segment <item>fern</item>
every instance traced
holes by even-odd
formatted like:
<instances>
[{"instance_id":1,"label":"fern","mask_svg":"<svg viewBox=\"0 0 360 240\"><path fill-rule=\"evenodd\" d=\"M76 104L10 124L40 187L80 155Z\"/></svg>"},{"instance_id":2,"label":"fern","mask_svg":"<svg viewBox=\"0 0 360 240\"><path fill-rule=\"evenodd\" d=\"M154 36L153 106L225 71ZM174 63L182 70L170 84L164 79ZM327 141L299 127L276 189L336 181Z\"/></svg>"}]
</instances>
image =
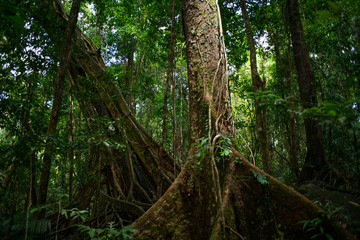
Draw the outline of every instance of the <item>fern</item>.
<instances>
[{"instance_id":1,"label":"fern","mask_svg":"<svg viewBox=\"0 0 360 240\"><path fill-rule=\"evenodd\" d=\"M268 181L268 177L267 176L260 173L254 170L251 170L251 171L253 175L257 180L260 184L265 185L269 183Z\"/></svg>"},{"instance_id":2,"label":"fern","mask_svg":"<svg viewBox=\"0 0 360 240\"><path fill-rule=\"evenodd\" d=\"M51 231L51 224L50 220L45 219L41 219L37 220L38 219L32 219L29 224L29 232L36 235L42 235L46 233Z\"/></svg>"},{"instance_id":3,"label":"fern","mask_svg":"<svg viewBox=\"0 0 360 240\"><path fill-rule=\"evenodd\" d=\"M105 228L91 228L90 226L82 225L76 225L81 229L80 231L88 234L91 240L115 239L120 239L124 240L133 239L133 234L135 231L134 227L130 225L126 226L119 230L115 228L114 223L115 222L109 222L109 227Z\"/></svg>"}]
</instances>

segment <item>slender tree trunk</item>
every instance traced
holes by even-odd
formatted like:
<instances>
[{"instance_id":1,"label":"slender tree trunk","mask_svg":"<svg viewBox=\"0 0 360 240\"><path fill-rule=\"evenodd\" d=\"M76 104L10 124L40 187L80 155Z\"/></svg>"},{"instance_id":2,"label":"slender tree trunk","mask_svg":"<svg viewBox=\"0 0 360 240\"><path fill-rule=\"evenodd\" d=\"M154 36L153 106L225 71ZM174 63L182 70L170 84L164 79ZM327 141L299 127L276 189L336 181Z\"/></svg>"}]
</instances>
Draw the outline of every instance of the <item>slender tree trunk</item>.
<instances>
[{"instance_id":1,"label":"slender tree trunk","mask_svg":"<svg viewBox=\"0 0 360 240\"><path fill-rule=\"evenodd\" d=\"M177 100L176 93L176 79L175 74L176 70L175 65L176 67L176 62L174 62L174 66L172 76L173 86L172 86L173 104L173 151L174 169L174 175L176 175L176 161L178 145L177 144L177 133L176 108L176 98ZM174 58L175 60L175 55Z\"/></svg>"},{"instance_id":2,"label":"slender tree trunk","mask_svg":"<svg viewBox=\"0 0 360 240\"><path fill-rule=\"evenodd\" d=\"M289 22L296 68L298 75L298 82L301 100L304 109L308 109L317 105L317 98L315 77L308 49L306 45L305 38L299 11L299 5L297 0L288 0L287 2L289 14ZM304 119L305 123L306 137L307 153L304 165L300 173L299 180L301 182L312 180L315 178L319 178L321 180L328 170L326 169L325 152L321 127L315 119L310 116Z\"/></svg>"},{"instance_id":3,"label":"slender tree trunk","mask_svg":"<svg viewBox=\"0 0 360 240\"><path fill-rule=\"evenodd\" d=\"M262 160L264 171L270 174L271 172L271 165L270 158L268 137L267 133L266 112L266 108L259 108L262 101L259 97L258 92L266 90L266 85L264 79L261 79L257 69L256 48L253 33L249 18L247 13L245 0L240 0L240 4L243 18L245 25L246 31L250 52L250 59L252 80L253 90L255 94L255 111L257 134L258 140L260 144L260 149L262 157Z\"/></svg>"},{"instance_id":4,"label":"slender tree trunk","mask_svg":"<svg viewBox=\"0 0 360 240\"><path fill-rule=\"evenodd\" d=\"M181 169L182 167L182 157L184 141L183 134L183 53L182 34L182 25L181 23L180 38L180 79L179 83L180 95L180 117L179 126L180 142L178 150L178 156L180 167ZM180 21L182 24L182 14L180 14ZM181 10L182 8L182 0L181 2Z\"/></svg>"},{"instance_id":5,"label":"slender tree trunk","mask_svg":"<svg viewBox=\"0 0 360 240\"><path fill-rule=\"evenodd\" d=\"M71 94L69 94L68 99L69 97L70 107L69 119L68 121L69 131L68 140L70 144L70 148L68 154L68 162L70 166L69 173L69 188L68 186L69 193L68 191L69 197L69 202L71 202L73 198L73 186L74 162L74 132L75 128L74 123L74 118L73 114L74 108L73 102Z\"/></svg>"},{"instance_id":6,"label":"slender tree trunk","mask_svg":"<svg viewBox=\"0 0 360 240\"><path fill-rule=\"evenodd\" d=\"M144 59L145 53L145 49L144 49L139 60L136 70L135 79L133 86L132 100L133 104L133 114L136 114L136 92L137 92L135 88L137 87L137 85L139 78L141 66Z\"/></svg>"},{"instance_id":7,"label":"slender tree trunk","mask_svg":"<svg viewBox=\"0 0 360 240\"><path fill-rule=\"evenodd\" d=\"M275 58L276 64L281 75L286 81L286 87L289 91L289 97L290 95L289 103L290 107L289 120L289 124L287 124L289 135L288 140L289 138L289 146L290 164L293 169L297 178L299 173L299 169L297 155L296 131L295 124L294 102L294 99L292 85L291 69L292 63L289 50L290 46L286 46L286 62L282 61L283 57L280 54L280 47L277 33L272 26L266 14L265 7L264 10L264 15L268 30L270 38L274 44L275 54ZM283 22L286 29L286 26L285 18L283 16ZM286 34L289 31L285 30Z\"/></svg>"},{"instance_id":8,"label":"slender tree trunk","mask_svg":"<svg viewBox=\"0 0 360 240\"><path fill-rule=\"evenodd\" d=\"M130 52L127 55L127 60L128 60L126 68L125 77L127 87L129 88L126 96L128 105L133 114L135 114L135 99L133 99L133 94L135 85L134 82L134 59L136 40L132 36L128 47Z\"/></svg>"},{"instance_id":9,"label":"slender tree trunk","mask_svg":"<svg viewBox=\"0 0 360 240\"><path fill-rule=\"evenodd\" d=\"M51 161L53 145L52 139L56 133L56 129L58 121L60 107L62 100L65 79L68 69L70 56L72 48L72 36L74 32L76 26L78 13L80 8L80 4L81 0L74 0L71 9L70 13L70 17L65 30L63 41L63 43L60 54L60 66L57 78L56 78L54 86L54 99L51 113L50 120L47 132L47 136L49 136L49 139L46 145L45 149L43 163L44 161L44 166L41 172L40 182L38 196L38 204L45 204L46 200L50 175ZM38 216L40 218L44 217L45 211L41 211Z\"/></svg>"},{"instance_id":10,"label":"slender tree trunk","mask_svg":"<svg viewBox=\"0 0 360 240\"><path fill-rule=\"evenodd\" d=\"M150 118L152 114L153 110L153 105L152 101L149 100L149 102L148 106L146 110L146 116L145 125L145 129L149 129Z\"/></svg>"},{"instance_id":11,"label":"slender tree trunk","mask_svg":"<svg viewBox=\"0 0 360 240\"><path fill-rule=\"evenodd\" d=\"M170 79L172 74L171 72L172 66L173 68L174 56L175 42L174 38L175 32L174 34L175 16L175 8L176 0L172 0L172 23L171 27L170 44L168 56L168 60L166 84L164 96L163 118L162 121L162 135L160 143L160 152L164 151L163 150L164 141L166 136L166 129L167 111L168 91ZM161 196L162 188L161 184L162 178L161 173L162 163L162 159L159 159L158 172L158 178L157 197L160 198ZM175 161L175 159L172 160Z\"/></svg>"}]
</instances>

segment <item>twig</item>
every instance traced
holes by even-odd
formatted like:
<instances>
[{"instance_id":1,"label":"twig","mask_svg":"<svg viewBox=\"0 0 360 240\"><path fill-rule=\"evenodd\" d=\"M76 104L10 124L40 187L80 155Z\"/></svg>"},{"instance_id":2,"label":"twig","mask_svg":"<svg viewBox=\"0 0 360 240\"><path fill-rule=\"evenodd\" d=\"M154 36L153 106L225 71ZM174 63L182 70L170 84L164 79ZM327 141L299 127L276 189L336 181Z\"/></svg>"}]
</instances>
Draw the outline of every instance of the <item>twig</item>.
<instances>
[{"instance_id":1,"label":"twig","mask_svg":"<svg viewBox=\"0 0 360 240\"><path fill-rule=\"evenodd\" d=\"M239 237L240 239L245 240L243 236L241 235L236 231L230 227L229 226L225 226L225 229L229 229L232 233Z\"/></svg>"},{"instance_id":2,"label":"twig","mask_svg":"<svg viewBox=\"0 0 360 240\"><path fill-rule=\"evenodd\" d=\"M256 162L252 151L247 142L239 132L237 129L235 129L241 138L245 143L251 154L253 160L253 164L256 165Z\"/></svg>"}]
</instances>

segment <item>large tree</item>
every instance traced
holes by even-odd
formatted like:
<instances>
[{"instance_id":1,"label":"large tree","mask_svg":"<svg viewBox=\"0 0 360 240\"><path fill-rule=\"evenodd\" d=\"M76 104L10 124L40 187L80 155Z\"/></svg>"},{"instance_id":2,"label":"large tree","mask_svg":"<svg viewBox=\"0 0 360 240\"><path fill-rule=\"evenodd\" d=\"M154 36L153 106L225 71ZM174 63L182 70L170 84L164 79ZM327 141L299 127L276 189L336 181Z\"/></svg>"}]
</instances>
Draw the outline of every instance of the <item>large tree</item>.
<instances>
[{"instance_id":1,"label":"large tree","mask_svg":"<svg viewBox=\"0 0 360 240\"><path fill-rule=\"evenodd\" d=\"M246 239L274 239L281 236L287 239L308 239L311 233L304 233L298 223L303 219L310 219L318 215L317 207L308 200L296 192L252 165L232 147L233 156L221 156L220 152L226 151L227 145L218 141L222 138L230 138L234 130L229 102L226 54L223 37L219 7L216 0L212 2L187 0L184 6L184 22L187 47L189 90L191 125L191 140L190 155L185 166L173 184L159 201L133 224L137 230L136 239ZM330 227L330 223L325 221L323 226L335 236L346 238L341 230Z\"/></svg>"},{"instance_id":2,"label":"large tree","mask_svg":"<svg viewBox=\"0 0 360 240\"><path fill-rule=\"evenodd\" d=\"M131 192L118 178L137 182L138 200L155 197L158 173L158 159L162 159L161 173L166 187L170 186L163 196L144 214L133 224L137 231L136 239L235 239L241 238L254 239L273 239L282 236L286 239L308 239L314 232L304 233L299 221L312 219L319 216L319 208L295 191L260 170L248 162L231 145L231 139L234 129L230 105L227 70L227 61L219 7L216 1L185 0L184 5L184 28L186 41L191 125L190 157L177 178L172 174L173 160L146 132L134 117L117 87L113 83L112 75L106 74L106 67L92 40L77 28L73 42L69 78L78 93L87 90L97 97L94 101L77 96L85 116L94 117L107 116L112 119L118 132L125 135L128 145L136 154L136 161L125 162L114 153L116 150L109 147L93 147L93 158L89 165L93 165L95 173L102 173L105 157L111 158L120 165L116 172L112 167L111 180L119 189L118 194ZM59 45L58 34L63 32L67 21L67 17L59 1L41 1L33 13L34 19L39 22L48 33L55 45ZM118 205L124 204L118 210L137 216L141 215L143 210L133 202L114 199L103 194L102 198ZM87 206L97 185L90 181L78 194L77 200L83 207ZM337 238L346 239L342 230L323 219L323 229ZM134 168L138 169L136 177L129 174ZM89 122L89 127L96 123Z\"/></svg>"},{"instance_id":3,"label":"large tree","mask_svg":"<svg viewBox=\"0 0 360 240\"><path fill-rule=\"evenodd\" d=\"M151 204L156 200L156 194L159 173L162 177L163 192L168 188L175 177L173 173L174 166L173 161L169 154L156 143L135 118L121 93L113 82L110 75L105 73L106 67L96 45L77 27L73 39L73 49L68 73L68 77L76 95L87 124L91 128L108 128L93 119L105 118L112 121L116 130L114 132L121 136L130 153L133 152L133 156L124 157L114 148L107 146L92 146L89 161L89 170L93 176L83 183L74 201L83 208L88 207L97 185L95 176L105 171L104 177L116 194L120 195L131 202L135 202ZM33 17L43 26L56 46L60 44L61 34L65 28L68 18L62 5L59 1L41 1L32 12ZM158 160L162 158L162 166L158 175ZM83 95L84 91L93 96L91 99ZM105 140L108 136L103 134L100 139ZM87 81L86 77L91 78L91 82ZM112 164L107 164L110 159ZM133 195L138 197L133 199Z\"/></svg>"}]
</instances>

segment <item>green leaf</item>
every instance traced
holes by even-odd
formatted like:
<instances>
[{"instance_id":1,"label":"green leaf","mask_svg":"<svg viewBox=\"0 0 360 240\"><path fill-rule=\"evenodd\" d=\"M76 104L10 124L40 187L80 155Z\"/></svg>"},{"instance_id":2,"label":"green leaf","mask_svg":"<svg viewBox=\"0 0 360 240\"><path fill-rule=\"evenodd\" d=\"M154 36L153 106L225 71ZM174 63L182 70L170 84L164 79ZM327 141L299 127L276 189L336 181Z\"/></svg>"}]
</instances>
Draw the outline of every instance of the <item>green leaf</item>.
<instances>
[{"instance_id":1,"label":"green leaf","mask_svg":"<svg viewBox=\"0 0 360 240\"><path fill-rule=\"evenodd\" d=\"M265 185L269 183L267 179L268 177L265 175L261 174L261 173L254 170L251 170L251 171L253 175L257 180L260 184Z\"/></svg>"}]
</instances>

